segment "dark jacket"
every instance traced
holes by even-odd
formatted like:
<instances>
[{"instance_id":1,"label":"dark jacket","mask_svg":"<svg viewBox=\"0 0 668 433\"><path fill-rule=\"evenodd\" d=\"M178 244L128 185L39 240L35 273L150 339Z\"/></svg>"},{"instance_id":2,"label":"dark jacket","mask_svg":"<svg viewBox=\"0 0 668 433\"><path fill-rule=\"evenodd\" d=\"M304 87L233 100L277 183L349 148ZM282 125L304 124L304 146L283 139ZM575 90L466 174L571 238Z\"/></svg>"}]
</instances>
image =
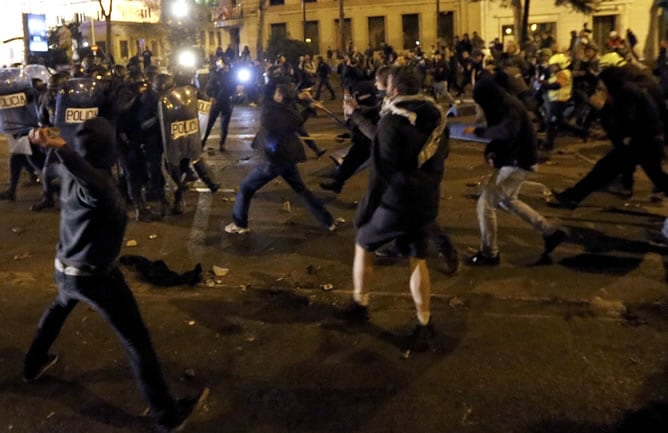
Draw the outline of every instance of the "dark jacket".
<instances>
[{"instance_id":1,"label":"dark jacket","mask_svg":"<svg viewBox=\"0 0 668 433\"><path fill-rule=\"evenodd\" d=\"M643 154L658 158L662 158L662 148L664 143L663 126L658 109L652 97L635 83L629 82L626 73L619 68L606 68L599 76L606 86L611 97L600 112L602 125L614 147L629 146L638 154Z\"/></svg>"},{"instance_id":2,"label":"dark jacket","mask_svg":"<svg viewBox=\"0 0 668 433\"><path fill-rule=\"evenodd\" d=\"M356 226L360 227L368 222L379 207L397 212L408 227L419 227L429 224L437 217L440 198L440 185L444 172L444 162L448 154L448 133L445 127L445 114L429 100L423 97L415 95L396 99L393 106L415 115L415 124L412 126L410 119L396 110L385 110L392 106L386 103L374 137L372 147L372 159L367 192L358 210L355 221ZM422 152L426 150L431 151L425 161Z\"/></svg>"},{"instance_id":3,"label":"dark jacket","mask_svg":"<svg viewBox=\"0 0 668 433\"><path fill-rule=\"evenodd\" d=\"M66 170L63 170L60 198L61 203L60 234L56 257L67 266L72 266L89 271L102 272L108 271L114 266L122 245L127 219L124 199L116 187L111 171L115 158L114 132L108 121L98 117L84 122L78 129L75 146L80 150L81 155L75 152L69 144L55 151Z\"/></svg>"},{"instance_id":4,"label":"dark jacket","mask_svg":"<svg viewBox=\"0 0 668 433\"><path fill-rule=\"evenodd\" d=\"M279 104L272 100L264 102L261 114L260 128L253 142L253 147L262 150L269 161L278 165L288 165L306 161L304 146L298 136L297 132L304 123L303 118L292 103L288 101Z\"/></svg>"},{"instance_id":5,"label":"dark jacket","mask_svg":"<svg viewBox=\"0 0 668 433\"><path fill-rule=\"evenodd\" d=\"M479 80L474 89L474 99L481 107L485 115L487 123L487 127L478 127L474 130L476 135L491 140L487 145L484 152L486 159L493 161L495 169L507 166L516 166L530 171L537 161L537 146L535 133L527 112L523 105L518 99L507 92L490 76Z\"/></svg>"},{"instance_id":6,"label":"dark jacket","mask_svg":"<svg viewBox=\"0 0 668 433\"><path fill-rule=\"evenodd\" d=\"M217 104L226 104L230 103L230 97L234 94L236 89L231 70L227 69L218 69L211 72L210 77L207 83L206 94L210 97L215 98Z\"/></svg>"}]
</instances>

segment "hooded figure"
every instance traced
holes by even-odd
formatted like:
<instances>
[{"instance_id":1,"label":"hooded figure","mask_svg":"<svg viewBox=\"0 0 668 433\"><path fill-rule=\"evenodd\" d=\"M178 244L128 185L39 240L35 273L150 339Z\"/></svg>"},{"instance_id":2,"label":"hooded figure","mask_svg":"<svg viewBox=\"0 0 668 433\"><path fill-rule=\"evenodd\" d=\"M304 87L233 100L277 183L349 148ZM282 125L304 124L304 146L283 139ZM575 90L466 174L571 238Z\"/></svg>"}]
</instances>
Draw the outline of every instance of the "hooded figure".
<instances>
[{"instance_id":1,"label":"hooded figure","mask_svg":"<svg viewBox=\"0 0 668 433\"><path fill-rule=\"evenodd\" d=\"M482 108L487 119L487 127L470 128L476 135L490 140L484 151L485 158L494 169L482 192L477 204L477 215L481 233L481 241L480 250L470 258L469 264L475 266L492 266L500 264L500 256L497 238L497 226L496 209L501 208L531 224L534 229L542 234L544 241L544 256L550 254L567 236L566 232L549 223L544 217L518 198L522 184L533 170L537 159L536 137L527 112L520 101L506 92L491 77L479 80L474 89L474 99Z\"/></svg>"},{"instance_id":2,"label":"hooded figure","mask_svg":"<svg viewBox=\"0 0 668 433\"><path fill-rule=\"evenodd\" d=\"M74 145L77 151L61 137L52 137L43 129L33 130L30 135L35 143L54 149L63 166L61 197L60 237L54 264L58 294L41 319L35 336L24 361L24 381L35 381L58 361L58 355L50 354L49 350L70 314L79 302L84 302L100 313L119 337L138 383L149 405L151 414L163 431L173 432L180 428L209 393L206 388L193 398L176 400L171 396L161 372L160 364L133 295L118 267L118 255L122 245L127 219L124 200L116 186L110 170L116 159L115 131L107 119L96 117L82 122L74 131Z\"/></svg>"},{"instance_id":3,"label":"hooded figure","mask_svg":"<svg viewBox=\"0 0 668 433\"><path fill-rule=\"evenodd\" d=\"M483 109L487 123L487 128L480 127L475 129L475 134L491 140L485 150L485 159L489 161L491 156L494 167L498 168L509 165L520 167L530 171L537 161L537 151L535 134L526 110L520 101L507 92L492 78L484 78L477 82L473 92L474 101Z\"/></svg>"},{"instance_id":4,"label":"hooded figure","mask_svg":"<svg viewBox=\"0 0 668 433\"><path fill-rule=\"evenodd\" d=\"M601 109L601 122L613 146L612 150L597 162L589 173L572 187L553 195L554 201L548 204L552 206L574 209L591 193L606 186L618 175L631 166L640 165L658 190L668 194L668 175L662 169L662 150L664 143L663 127L657 107L652 98L634 83L627 80L627 75L619 68L608 68L601 72L596 94L589 100L594 107Z\"/></svg>"}]
</instances>

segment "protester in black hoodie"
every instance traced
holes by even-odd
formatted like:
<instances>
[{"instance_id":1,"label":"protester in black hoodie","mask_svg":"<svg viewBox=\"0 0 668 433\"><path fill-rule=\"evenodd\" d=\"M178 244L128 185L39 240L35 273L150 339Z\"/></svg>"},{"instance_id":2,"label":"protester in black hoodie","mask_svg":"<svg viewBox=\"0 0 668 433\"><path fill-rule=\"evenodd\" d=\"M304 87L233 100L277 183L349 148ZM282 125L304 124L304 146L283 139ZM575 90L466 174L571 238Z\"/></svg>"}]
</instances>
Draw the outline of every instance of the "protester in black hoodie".
<instances>
[{"instance_id":1,"label":"protester in black hoodie","mask_svg":"<svg viewBox=\"0 0 668 433\"><path fill-rule=\"evenodd\" d=\"M62 172L60 234L55 261L55 278L58 288L58 295L42 317L35 337L25 358L24 369L24 381L38 380L58 359L58 355L49 354L49 350L69 315L80 300L85 302L101 314L118 335L126 352L135 376L150 407L151 413L163 431L172 432L180 429L209 392L206 388L193 398L176 400L172 397L164 380L158 359L134 297L118 267L117 259L123 240L127 219L125 203L112 177L111 169L117 158L114 129L107 120L99 117L85 121L77 130L74 144L66 143L63 138L50 136L47 129L33 129L29 135L32 142L53 149L64 168Z\"/></svg>"},{"instance_id":2,"label":"protester in black hoodie","mask_svg":"<svg viewBox=\"0 0 668 433\"><path fill-rule=\"evenodd\" d=\"M632 164L641 166L656 188L664 194L668 194L668 175L663 171L661 163L663 158L664 130L660 112L651 96L629 80L627 74L619 68L608 68L600 73L596 94L590 99L590 103L600 111L601 122L613 146L612 150L597 162L590 172L572 187L554 195L555 200L547 204L552 206L574 209L592 192L606 186L618 175Z\"/></svg>"},{"instance_id":3,"label":"protester in black hoodie","mask_svg":"<svg viewBox=\"0 0 668 433\"><path fill-rule=\"evenodd\" d=\"M519 100L505 91L493 78L487 77L480 80L474 88L474 99L481 107L485 115L487 123L486 127L468 128L464 131L490 140L484 151L485 160L495 169L483 189L477 205L477 212L481 233L481 244L480 251L470 258L469 265L499 265L500 259L497 237L497 228L496 209L501 208L521 218L530 224L543 235L545 246L544 255L548 254L566 238L566 233L546 221L544 217L518 198L519 192L524 181L534 169L537 159L537 147L535 134L527 111Z\"/></svg>"}]
</instances>

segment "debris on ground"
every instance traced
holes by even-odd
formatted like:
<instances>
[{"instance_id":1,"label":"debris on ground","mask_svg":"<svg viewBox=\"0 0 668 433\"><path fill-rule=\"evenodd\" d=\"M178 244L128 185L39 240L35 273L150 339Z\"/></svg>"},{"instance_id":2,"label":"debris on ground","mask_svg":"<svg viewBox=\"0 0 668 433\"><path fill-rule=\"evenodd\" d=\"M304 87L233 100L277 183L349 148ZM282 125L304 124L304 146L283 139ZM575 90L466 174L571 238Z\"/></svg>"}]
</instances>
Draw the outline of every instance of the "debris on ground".
<instances>
[{"instance_id":1,"label":"debris on ground","mask_svg":"<svg viewBox=\"0 0 668 433\"><path fill-rule=\"evenodd\" d=\"M138 244L139 243L135 240L128 240L126 243L126 247L136 247Z\"/></svg>"},{"instance_id":2,"label":"debris on ground","mask_svg":"<svg viewBox=\"0 0 668 433\"><path fill-rule=\"evenodd\" d=\"M157 239L159 237L155 234L150 234L148 237L148 239L153 240Z\"/></svg>"},{"instance_id":3,"label":"debris on ground","mask_svg":"<svg viewBox=\"0 0 668 433\"><path fill-rule=\"evenodd\" d=\"M621 301L615 300L607 300L597 296L595 296L592 300L590 305L595 314L615 318L620 318L625 315L627 310L625 306Z\"/></svg>"},{"instance_id":4,"label":"debris on ground","mask_svg":"<svg viewBox=\"0 0 668 433\"><path fill-rule=\"evenodd\" d=\"M212 268L213 271L215 276L219 277L226 276L229 272L229 268L225 268L217 266L218 265L213 265Z\"/></svg>"},{"instance_id":5,"label":"debris on ground","mask_svg":"<svg viewBox=\"0 0 668 433\"><path fill-rule=\"evenodd\" d=\"M28 259L32 257L31 253L29 252L23 252L25 253L21 253L14 256L14 260L18 261Z\"/></svg>"},{"instance_id":6,"label":"debris on ground","mask_svg":"<svg viewBox=\"0 0 668 433\"><path fill-rule=\"evenodd\" d=\"M12 227L11 230L13 233L18 234L23 233L24 229L20 227Z\"/></svg>"},{"instance_id":7,"label":"debris on ground","mask_svg":"<svg viewBox=\"0 0 668 433\"><path fill-rule=\"evenodd\" d=\"M291 205L290 201L286 201L282 203L282 208L289 213L291 212Z\"/></svg>"},{"instance_id":8,"label":"debris on ground","mask_svg":"<svg viewBox=\"0 0 668 433\"><path fill-rule=\"evenodd\" d=\"M334 288L333 284L329 283L325 283L320 286L321 289L325 291L330 291L334 289Z\"/></svg>"}]
</instances>

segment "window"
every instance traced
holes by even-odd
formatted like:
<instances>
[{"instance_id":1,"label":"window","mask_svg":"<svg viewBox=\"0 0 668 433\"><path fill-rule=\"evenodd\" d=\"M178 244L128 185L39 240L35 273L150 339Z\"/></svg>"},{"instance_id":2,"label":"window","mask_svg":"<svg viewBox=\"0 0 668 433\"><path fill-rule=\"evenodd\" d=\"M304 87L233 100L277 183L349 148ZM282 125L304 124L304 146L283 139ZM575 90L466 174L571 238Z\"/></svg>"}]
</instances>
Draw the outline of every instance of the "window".
<instances>
[{"instance_id":1,"label":"window","mask_svg":"<svg viewBox=\"0 0 668 433\"><path fill-rule=\"evenodd\" d=\"M318 1L316 0L303 0L305 4L306 3L314 3Z\"/></svg>"},{"instance_id":2,"label":"window","mask_svg":"<svg viewBox=\"0 0 668 433\"><path fill-rule=\"evenodd\" d=\"M439 50L441 46L447 46L451 44L454 38L454 12L450 11L445 12L440 12L438 19L438 32Z\"/></svg>"},{"instance_id":3,"label":"window","mask_svg":"<svg viewBox=\"0 0 668 433\"><path fill-rule=\"evenodd\" d=\"M209 31L208 34L209 47L210 46L215 46L214 33L213 31Z\"/></svg>"},{"instance_id":4,"label":"window","mask_svg":"<svg viewBox=\"0 0 668 433\"><path fill-rule=\"evenodd\" d=\"M414 49L419 43L419 14L407 14L402 16L403 47L403 49Z\"/></svg>"},{"instance_id":5,"label":"window","mask_svg":"<svg viewBox=\"0 0 668 433\"><path fill-rule=\"evenodd\" d=\"M151 40L151 49L152 53L156 56L159 56L159 46L157 41L153 40Z\"/></svg>"},{"instance_id":6,"label":"window","mask_svg":"<svg viewBox=\"0 0 668 433\"><path fill-rule=\"evenodd\" d=\"M343 24L343 33L344 45L343 50L346 51L349 45L352 45L352 26L350 18L345 18ZM335 46L339 46L341 43L341 36L339 23L339 19L335 19L335 25L334 27L335 31L335 35L334 42Z\"/></svg>"},{"instance_id":7,"label":"window","mask_svg":"<svg viewBox=\"0 0 668 433\"><path fill-rule=\"evenodd\" d=\"M220 31L219 30L216 34L217 46L221 46L222 48L222 36Z\"/></svg>"},{"instance_id":8,"label":"window","mask_svg":"<svg viewBox=\"0 0 668 433\"><path fill-rule=\"evenodd\" d=\"M126 40L121 40L120 43L120 54L121 58L129 58L129 52L128 41Z\"/></svg>"},{"instance_id":9,"label":"window","mask_svg":"<svg viewBox=\"0 0 668 433\"><path fill-rule=\"evenodd\" d=\"M370 46L376 50L382 49L382 43L385 42L385 19L382 15L378 17L368 17L368 38Z\"/></svg>"},{"instance_id":10,"label":"window","mask_svg":"<svg viewBox=\"0 0 668 433\"><path fill-rule=\"evenodd\" d=\"M320 52L319 29L319 21L306 21L305 24L304 33L305 41L315 55Z\"/></svg>"},{"instance_id":11,"label":"window","mask_svg":"<svg viewBox=\"0 0 668 433\"><path fill-rule=\"evenodd\" d=\"M286 38L287 36L287 30L286 23L275 23L271 24L271 32L270 36L272 39L277 38Z\"/></svg>"},{"instance_id":12,"label":"window","mask_svg":"<svg viewBox=\"0 0 668 433\"><path fill-rule=\"evenodd\" d=\"M271 6L284 5L284 0L270 0L270 1L269 5Z\"/></svg>"}]
</instances>

